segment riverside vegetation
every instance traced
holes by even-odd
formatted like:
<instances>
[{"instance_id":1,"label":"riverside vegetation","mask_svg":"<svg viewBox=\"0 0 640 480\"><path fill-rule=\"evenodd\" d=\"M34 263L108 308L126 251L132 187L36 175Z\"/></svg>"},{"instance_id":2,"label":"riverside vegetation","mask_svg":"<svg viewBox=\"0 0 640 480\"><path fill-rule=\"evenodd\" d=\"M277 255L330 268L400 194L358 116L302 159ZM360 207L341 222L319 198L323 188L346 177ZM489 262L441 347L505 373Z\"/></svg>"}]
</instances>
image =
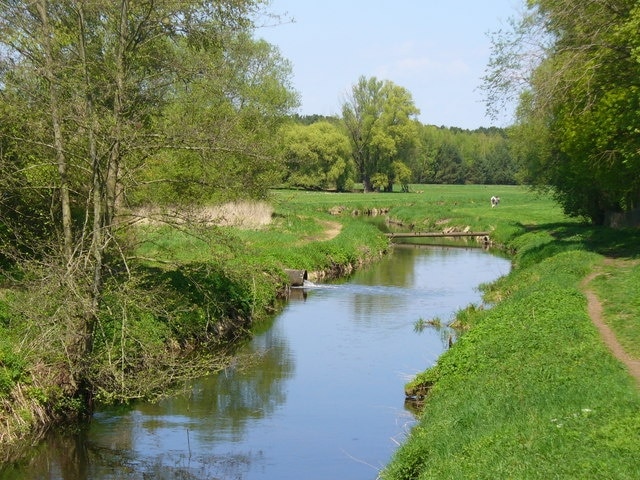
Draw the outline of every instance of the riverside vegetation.
<instances>
[{"instance_id":1,"label":"riverside vegetation","mask_svg":"<svg viewBox=\"0 0 640 480\"><path fill-rule=\"evenodd\" d=\"M548 476L552 463L555 476L637 477L638 390L605 350L585 312L593 310L594 290L602 297L605 315L630 354L636 355L637 231L596 229L566 219L552 201L515 187L411 187L416 183L464 184L523 183L551 190L565 213L584 217L596 225L637 225L640 197L638 146L640 11L632 0L589 2L532 0L495 37L483 89L489 110L499 110L505 99L519 99L514 126L506 130L450 131L421 126L411 92L389 80L360 77L341 107L341 116L299 128L290 122L301 97L291 87L292 66L275 47L260 39L257 28L286 21L263 0L204 2L58 2L15 0L0 10L2 56L0 75L0 447L17 444L52 424L90 413L94 402L119 402L166 393L183 380L221 367L262 316L277 309L278 297L286 291L285 266L340 275L386 251L389 240L353 213L385 210L394 221L423 230L466 229L491 231L492 240L514 255L514 274L486 290L494 309L466 308L457 323L472 320L472 327L438 365L417 378L431 388L420 425L383 475L387 478L482 476ZM344 195L274 191L272 221L260 229L229 226L227 213L211 213L210 206L232 201L267 199L273 185L352 191L357 181L365 192L384 191L389 195ZM503 198L499 208L486 208L492 194Z\"/></svg>"},{"instance_id":2,"label":"riverside vegetation","mask_svg":"<svg viewBox=\"0 0 640 480\"><path fill-rule=\"evenodd\" d=\"M422 419L381 475L385 478L583 478L587 477L632 478L640 468L640 394L623 366L609 354L589 319L580 285L583 278L602 264L604 256L629 258L624 270L602 265L603 272L591 283L605 303L606 316L630 354L638 358L639 317L637 292L640 288L636 231L588 226L566 218L551 199L518 187L420 185L411 187L413 193L351 194L275 190L263 208L264 220L253 225L203 222L200 228L181 229L158 222L140 224L128 233L144 275L134 276L163 289L149 289L148 298L140 298L139 289L128 305L111 304L101 317L101 332L91 359L96 401L113 402L165 394L188 378L220 368L233 353L233 347L261 323L259 319L277 309L278 298L287 294L283 268L304 269L333 276L343 275L386 252L389 242L372 223L364 221L358 213L385 210L389 218L420 231L439 231L449 228L492 231L491 239L513 255L514 273L483 289L492 309L471 307L459 313L469 328L435 366L417 376L415 382L432 386L423 406ZM57 331L50 325L35 328L19 311L21 292L4 289L0 301L2 368L0 372L4 447L30 437L37 428L82 407L81 400L65 394L52 366L36 361L49 344L48 359L63 359L64 353L55 351ZM490 195L502 197L500 207L490 208ZM254 219L261 216L255 209L249 215ZM120 309L129 313L126 317L115 313ZM217 212L215 218L234 216Z\"/></svg>"}]
</instances>

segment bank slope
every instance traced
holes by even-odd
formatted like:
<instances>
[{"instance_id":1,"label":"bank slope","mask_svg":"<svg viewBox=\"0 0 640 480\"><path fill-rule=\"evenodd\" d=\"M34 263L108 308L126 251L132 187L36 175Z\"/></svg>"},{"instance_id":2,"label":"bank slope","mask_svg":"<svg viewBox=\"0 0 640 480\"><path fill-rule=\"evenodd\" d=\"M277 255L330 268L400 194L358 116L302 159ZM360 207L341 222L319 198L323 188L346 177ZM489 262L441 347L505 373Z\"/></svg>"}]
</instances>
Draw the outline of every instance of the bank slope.
<instances>
[{"instance_id":1,"label":"bank slope","mask_svg":"<svg viewBox=\"0 0 640 480\"><path fill-rule=\"evenodd\" d=\"M579 284L601 257L578 249L554 254L537 263L522 261L522 265L494 286L492 294L503 299L493 308L486 311L476 325L451 349L443 355L436 366L420 375L419 380L433 384L419 422L382 474L382 479L501 478L543 479L554 478L637 478L640 471L640 393L625 367L614 358L601 340L587 313L587 303Z\"/></svg>"}]
</instances>

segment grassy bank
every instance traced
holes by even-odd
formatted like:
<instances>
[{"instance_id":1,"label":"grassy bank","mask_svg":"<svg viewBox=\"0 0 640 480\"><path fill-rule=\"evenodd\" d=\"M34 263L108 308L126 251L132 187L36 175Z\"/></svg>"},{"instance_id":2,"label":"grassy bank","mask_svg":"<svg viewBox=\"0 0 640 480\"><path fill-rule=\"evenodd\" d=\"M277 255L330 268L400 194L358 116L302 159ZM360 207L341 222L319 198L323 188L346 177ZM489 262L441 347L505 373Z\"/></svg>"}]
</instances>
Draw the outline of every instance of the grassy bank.
<instances>
[{"instance_id":1,"label":"grassy bank","mask_svg":"<svg viewBox=\"0 0 640 480\"><path fill-rule=\"evenodd\" d=\"M19 457L23 443L30 443L53 424L73 421L91 410L87 399L73 380L74 369L85 368L87 386L93 403L119 403L141 398L152 399L169 393L186 380L224 367L237 347L263 319L278 310L288 280L283 268L305 269L331 276L347 273L362 264L374 261L388 249L388 242L374 226L350 217L335 220L326 212L286 205L268 214L269 221L262 224L223 224L170 222L165 217L155 221L137 221L132 227L120 231L119 245L127 248L115 252L110 267L113 273L105 283L90 356L79 365L69 357L64 345L80 335L65 313L72 309L73 292L67 291L63 282L11 283L8 275L0 290L0 456L6 459Z\"/></svg>"},{"instance_id":2,"label":"grassy bank","mask_svg":"<svg viewBox=\"0 0 640 480\"><path fill-rule=\"evenodd\" d=\"M448 186L418 186L409 194L365 195L341 195L301 192L276 192L276 199L284 205L307 211L341 211L342 216L373 209L389 209L389 217L418 231L439 230L450 227L492 231L491 239L512 253L514 272L498 282L484 287L487 300L496 304L492 309L462 311L471 327L436 366L418 375L416 382L431 386L420 421L380 477L387 479L450 478L636 478L640 469L640 395L635 381L607 349L589 317L582 281L594 271L602 273L591 283L602 299L607 320L629 353L637 358L640 341L639 302L639 233L633 230L619 231L589 226L565 217L549 198L538 196L520 187ZM499 207L491 209L488 200L492 194L503 198ZM615 256L619 261L614 266L604 259Z\"/></svg>"},{"instance_id":3,"label":"grassy bank","mask_svg":"<svg viewBox=\"0 0 640 480\"><path fill-rule=\"evenodd\" d=\"M638 266L633 260L640 257L637 231L618 232L566 223L523 225L525 232L510 239L507 245L515 251L514 272L486 289L486 298L497 302L495 307L475 315L472 328L430 369L418 375L414 383L431 386L419 423L381 475L383 479L493 478L605 478L628 479L637 478L640 471L640 390L623 365L607 349L587 313L587 304L581 283L595 268L604 272L593 281L605 305L605 316L629 353L637 358L640 341ZM627 258L626 269L613 268L604 261L605 256L617 255Z\"/></svg>"}]
</instances>

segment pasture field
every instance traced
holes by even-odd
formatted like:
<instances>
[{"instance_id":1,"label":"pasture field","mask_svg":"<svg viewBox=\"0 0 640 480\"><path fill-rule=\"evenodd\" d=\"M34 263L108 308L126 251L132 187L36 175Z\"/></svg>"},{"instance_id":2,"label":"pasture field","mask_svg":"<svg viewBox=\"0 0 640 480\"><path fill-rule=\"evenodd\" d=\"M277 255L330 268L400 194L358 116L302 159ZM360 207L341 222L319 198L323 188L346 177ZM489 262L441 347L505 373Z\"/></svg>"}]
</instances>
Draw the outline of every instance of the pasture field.
<instances>
[{"instance_id":1,"label":"pasture field","mask_svg":"<svg viewBox=\"0 0 640 480\"><path fill-rule=\"evenodd\" d=\"M441 231L447 227L463 228L468 226L474 231L494 231L497 241L506 240L516 233L523 231L524 227L561 222L577 223L566 218L558 207L548 195L542 195L520 186L448 185L412 185L410 193L337 193L278 190L273 191L273 201L276 207L285 211L327 212L333 208L342 206L346 208L346 214L355 210L362 212L373 209L388 209L390 218L400 220L407 225L412 225L415 231ZM501 198L500 204L495 208L491 208L490 199L493 195Z\"/></svg>"}]
</instances>

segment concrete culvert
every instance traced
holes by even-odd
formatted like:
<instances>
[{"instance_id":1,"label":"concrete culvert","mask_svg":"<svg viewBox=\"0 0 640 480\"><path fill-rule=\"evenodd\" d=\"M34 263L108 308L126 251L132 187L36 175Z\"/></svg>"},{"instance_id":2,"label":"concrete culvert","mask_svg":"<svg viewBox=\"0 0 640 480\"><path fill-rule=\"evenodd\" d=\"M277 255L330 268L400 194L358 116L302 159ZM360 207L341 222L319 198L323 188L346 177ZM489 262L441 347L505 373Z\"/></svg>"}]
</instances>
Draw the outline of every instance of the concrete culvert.
<instances>
[{"instance_id":1,"label":"concrete culvert","mask_svg":"<svg viewBox=\"0 0 640 480\"><path fill-rule=\"evenodd\" d=\"M308 275L307 270L284 269L285 273L288 275L290 282L291 286L304 286L304 281L308 279Z\"/></svg>"}]
</instances>

